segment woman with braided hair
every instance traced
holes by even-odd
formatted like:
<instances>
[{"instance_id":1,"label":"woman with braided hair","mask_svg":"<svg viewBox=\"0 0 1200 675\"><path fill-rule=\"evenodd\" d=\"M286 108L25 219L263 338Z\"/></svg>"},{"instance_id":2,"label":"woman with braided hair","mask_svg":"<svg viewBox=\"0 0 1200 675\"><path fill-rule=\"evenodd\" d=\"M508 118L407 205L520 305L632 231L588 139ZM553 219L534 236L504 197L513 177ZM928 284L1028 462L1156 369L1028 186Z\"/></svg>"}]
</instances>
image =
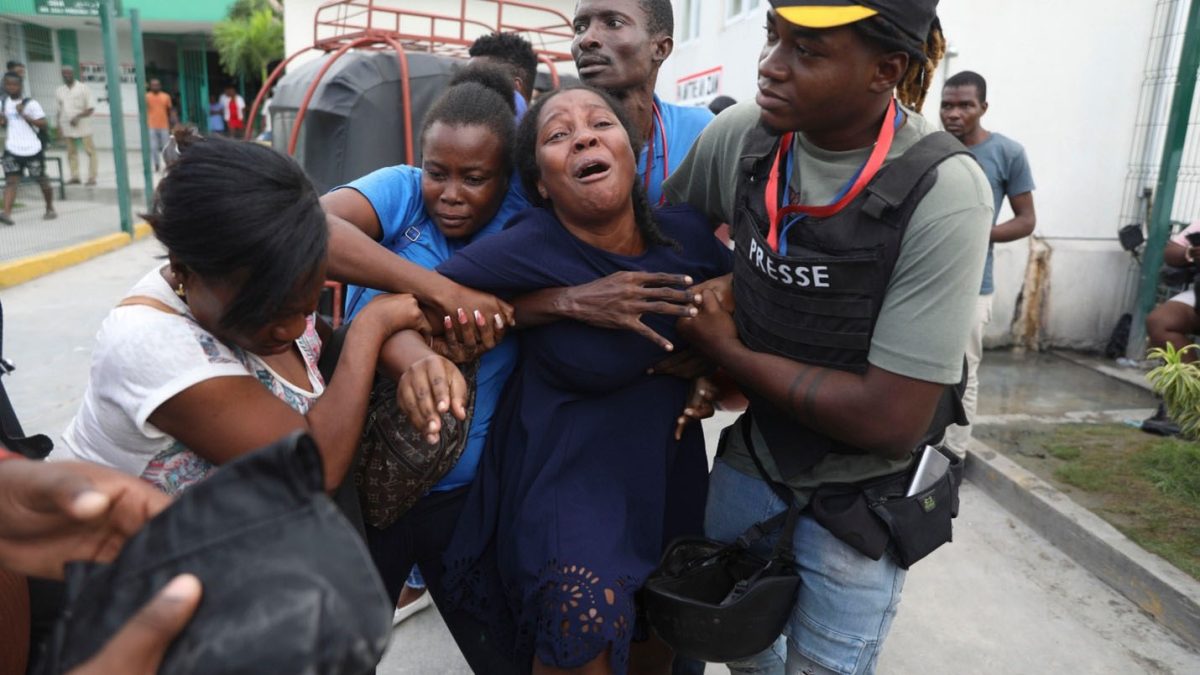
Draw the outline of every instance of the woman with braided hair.
<instances>
[{"instance_id":1,"label":"woman with braided hair","mask_svg":"<svg viewBox=\"0 0 1200 675\"><path fill-rule=\"evenodd\" d=\"M736 380L750 401L748 412L726 431L710 478L705 527L709 537L730 542L751 526L794 505L804 508L794 531L794 555L802 581L790 616L776 647L729 666L734 673L871 673L897 609L908 563L897 547L908 540L875 524L872 515L846 522L828 499L837 484L843 497L861 495L861 484L879 478L906 484L917 455L929 444L937 444L948 424L963 421L958 387L991 225L992 195L985 176L961 145L918 114L945 46L936 13L937 0L771 0L758 69L758 98L729 108L712 122L666 185L667 200L704 210L712 222L729 222L736 247L733 274L694 289L703 298L698 316L680 319L679 334ZM772 539L751 549L769 556ZM919 514L918 532L931 530Z\"/></svg>"}]
</instances>

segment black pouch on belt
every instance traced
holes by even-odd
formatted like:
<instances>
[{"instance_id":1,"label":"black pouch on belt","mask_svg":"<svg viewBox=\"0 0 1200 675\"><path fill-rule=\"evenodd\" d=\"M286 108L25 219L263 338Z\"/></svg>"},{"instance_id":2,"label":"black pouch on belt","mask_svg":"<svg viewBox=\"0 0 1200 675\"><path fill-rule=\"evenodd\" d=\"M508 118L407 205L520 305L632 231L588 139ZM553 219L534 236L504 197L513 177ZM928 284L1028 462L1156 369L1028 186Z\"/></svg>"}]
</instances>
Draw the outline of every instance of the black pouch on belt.
<instances>
[{"instance_id":1,"label":"black pouch on belt","mask_svg":"<svg viewBox=\"0 0 1200 675\"><path fill-rule=\"evenodd\" d=\"M958 514L958 492L962 477L962 460L949 451L938 448L950 462L949 468L933 485L911 496L906 495L916 467L894 474L856 484L825 484L814 492L810 504L811 513L816 521L841 540L872 559L878 560L886 550L900 566L906 569L952 539L952 519Z\"/></svg>"}]
</instances>

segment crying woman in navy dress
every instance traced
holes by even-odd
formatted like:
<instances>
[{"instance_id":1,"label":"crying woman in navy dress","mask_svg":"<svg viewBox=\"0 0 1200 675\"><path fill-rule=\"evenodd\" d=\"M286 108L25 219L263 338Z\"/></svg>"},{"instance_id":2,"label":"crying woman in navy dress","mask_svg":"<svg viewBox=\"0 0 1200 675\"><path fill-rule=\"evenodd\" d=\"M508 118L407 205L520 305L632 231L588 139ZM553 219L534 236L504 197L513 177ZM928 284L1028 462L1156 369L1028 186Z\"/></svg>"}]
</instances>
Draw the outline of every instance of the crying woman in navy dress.
<instances>
[{"instance_id":1,"label":"crying woman in navy dress","mask_svg":"<svg viewBox=\"0 0 1200 675\"><path fill-rule=\"evenodd\" d=\"M635 595L671 538L702 532L707 467L701 428L692 424L675 440L676 419L688 399L690 381L646 372L665 355L660 347L633 332L599 328L570 320L518 330L522 357L496 412L480 468L445 559L449 602L477 614L489 628L489 639L512 654L517 670L594 668L623 674L628 669L631 642L646 637L638 623ZM650 210L640 189L629 128L608 97L583 86L544 96L533 106L518 132L516 161L527 192L543 205L516 216L505 231L468 246L438 270L459 283L510 298L539 289L578 286L624 270L689 275L695 283L728 273L731 259L702 215L685 206ZM678 346L674 317L645 315L645 323Z\"/></svg>"}]
</instances>

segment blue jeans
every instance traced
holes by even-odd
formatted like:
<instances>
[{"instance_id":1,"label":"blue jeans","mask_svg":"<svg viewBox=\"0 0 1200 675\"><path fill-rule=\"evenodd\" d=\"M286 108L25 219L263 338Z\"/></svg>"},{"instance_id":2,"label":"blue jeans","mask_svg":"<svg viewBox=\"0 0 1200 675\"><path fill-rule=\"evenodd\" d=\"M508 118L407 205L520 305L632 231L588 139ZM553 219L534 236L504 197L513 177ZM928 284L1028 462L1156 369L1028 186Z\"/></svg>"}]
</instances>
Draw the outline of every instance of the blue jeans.
<instances>
[{"instance_id":1,"label":"blue jeans","mask_svg":"<svg viewBox=\"0 0 1200 675\"><path fill-rule=\"evenodd\" d=\"M875 562L833 536L806 513L797 522L793 549L801 573L801 587L784 633L774 647L744 661L728 663L731 672L738 674L868 675L874 672L877 659L897 609L906 572L885 555ZM787 508L764 481L737 471L718 458L711 474L705 523L707 537L730 542L751 526ZM768 556L775 541L774 534L754 546L755 552Z\"/></svg>"},{"instance_id":2,"label":"blue jeans","mask_svg":"<svg viewBox=\"0 0 1200 675\"><path fill-rule=\"evenodd\" d=\"M168 143L171 137L170 130L165 128L163 129L150 128L149 132L151 148L151 154L152 160L155 170L159 169L162 162L162 152Z\"/></svg>"}]
</instances>

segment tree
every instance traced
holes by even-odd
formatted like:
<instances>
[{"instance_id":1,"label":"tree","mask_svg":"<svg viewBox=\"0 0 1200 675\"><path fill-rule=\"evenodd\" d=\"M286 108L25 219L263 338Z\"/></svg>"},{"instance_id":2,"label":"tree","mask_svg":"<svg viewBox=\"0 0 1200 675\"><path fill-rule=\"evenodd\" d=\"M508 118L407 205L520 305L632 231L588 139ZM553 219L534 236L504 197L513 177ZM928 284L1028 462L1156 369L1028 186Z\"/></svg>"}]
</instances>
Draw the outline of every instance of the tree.
<instances>
[{"instance_id":1,"label":"tree","mask_svg":"<svg viewBox=\"0 0 1200 675\"><path fill-rule=\"evenodd\" d=\"M283 11L281 3L276 0L236 0L228 11L226 19L236 19L241 20L250 18L254 14L261 9L270 9L276 16L281 17Z\"/></svg>"},{"instance_id":2,"label":"tree","mask_svg":"<svg viewBox=\"0 0 1200 675\"><path fill-rule=\"evenodd\" d=\"M284 54L284 29L280 14L277 10L278 4L270 0L239 0L231 8L227 18L214 25L214 41L219 55L222 68L228 75L258 75L261 81L265 82L268 76L267 66L270 62L282 58Z\"/></svg>"}]
</instances>

